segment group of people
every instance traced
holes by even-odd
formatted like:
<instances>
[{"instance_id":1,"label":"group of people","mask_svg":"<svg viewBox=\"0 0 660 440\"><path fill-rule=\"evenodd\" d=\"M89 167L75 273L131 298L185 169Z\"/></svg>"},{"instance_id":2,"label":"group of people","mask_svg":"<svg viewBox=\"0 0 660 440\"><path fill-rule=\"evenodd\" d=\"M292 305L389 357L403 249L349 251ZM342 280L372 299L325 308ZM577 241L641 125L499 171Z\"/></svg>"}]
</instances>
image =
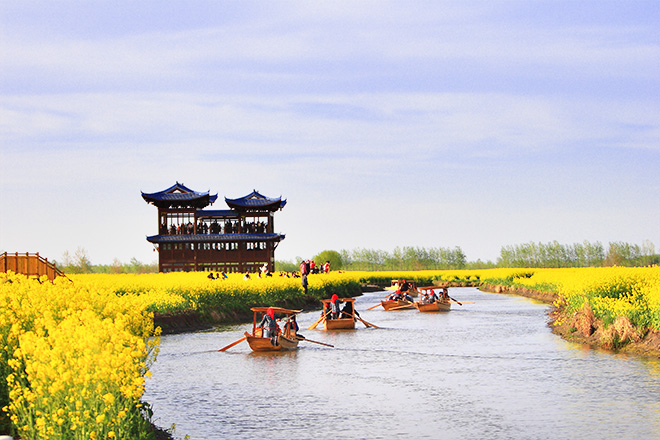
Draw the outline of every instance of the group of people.
<instances>
[{"instance_id":1,"label":"group of people","mask_svg":"<svg viewBox=\"0 0 660 440\"><path fill-rule=\"evenodd\" d=\"M264 270L260 270L257 274L257 278L261 278L272 277L272 273L271 272L267 270L263 271ZM244 274L243 279L246 280L251 280L252 278L249 271Z\"/></svg>"},{"instance_id":2,"label":"group of people","mask_svg":"<svg viewBox=\"0 0 660 440\"><path fill-rule=\"evenodd\" d=\"M389 301L404 301L413 302L413 297L407 292L408 291L404 292L397 290L388 296L387 299Z\"/></svg>"},{"instance_id":3,"label":"group of people","mask_svg":"<svg viewBox=\"0 0 660 440\"><path fill-rule=\"evenodd\" d=\"M319 267L314 260L303 260L300 264L300 270L301 276L311 274L326 273L330 272L330 262L326 261L324 264Z\"/></svg>"},{"instance_id":4,"label":"group of people","mask_svg":"<svg viewBox=\"0 0 660 440\"><path fill-rule=\"evenodd\" d=\"M196 232L192 222L177 224L172 223L169 227L164 223L160 225L160 235L174 235L211 234L226 234L239 233L239 229L243 233L267 233L267 224L264 222L248 222L242 223L242 228L238 220L226 220L220 223L216 220L214 220L210 223L201 221L197 223Z\"/></svg>"},{"instance_id":5,"label":"group of people","mask_svg":"<svg viewBox=\"0 0 660 440\"><path fill-rule=\"evenodd\" d=\"M215 276L211 271L207 277L208 278L212 280L217 279L226 279L228 278L227 274L223 271L224 272L218 273Z\"/></svg>"},{"instance_id":6,"label":"group of people","mask_svg":"<svg viewBox=\"0 0 660 440\"><path fill-rule=\"evenodd\" d=\"M413 300L412 296L409 293L411 287L409 282L404 279L398 283L398 289L390 295L388 296L387 300L392 301L407 301L412 302Z\"/></svg>"},{"instance_id":7,"label":"group of people","mask_svg":"<svg viewBox=\"0 0 660 440\"><path fill-rule=\"evenodd\" d=\"M447 287L442 287L439 295L432 289L426 291L421 294L421 300L422 304L430 304L440 300L440 299L445 300L449 299Z\"/></svg>"},{"instance_id":8,"label":"group of people","mask_svg":"<svg viewBox=\"0 0 660 440\"><path fill-rule=\"evenodd\" d=\"M340 300L337 294L333 294L329 303L325 303L322 312L322 316L324 316L328 319L352 318L355 312L356 315L358 313L354 310L352 301L345 301L342 308L341 303L344 302Z\"/></svg>"}]
</instances>

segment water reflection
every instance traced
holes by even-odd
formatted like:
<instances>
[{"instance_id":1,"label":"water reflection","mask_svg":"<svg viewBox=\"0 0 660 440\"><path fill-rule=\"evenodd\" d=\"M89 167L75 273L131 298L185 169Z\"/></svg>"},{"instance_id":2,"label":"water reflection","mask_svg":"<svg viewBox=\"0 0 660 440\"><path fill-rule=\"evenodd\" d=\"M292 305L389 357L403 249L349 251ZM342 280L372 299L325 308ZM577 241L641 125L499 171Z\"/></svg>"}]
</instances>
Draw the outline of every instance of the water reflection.
<instances>
[{"instance_id":1,"label":"water reflection","mask_svg":"<svg viewBox=\"0 0 660 440\"><path fill-rule=\"evenodd\" d=\"M252 324L224 327L216 331L162 337L162 349L145 397L154 406L156 423L165 428L176 422L178 436L189 434L192 440L249 439L257 437L306 439L332 437L340 439L443 438L539 439L556 438L583 439L660 438L658 361L591 350L569 343L552 334L547 327L547 306L523 298L484 293L474 288L451 289L450 296L475 304L456 306L449 313L423 314L413 310L386 312L379 309L365 311L384 295L381 291L358 298L355 306L364 319L382 328L335 332L309 331L304 329L318 318L318 311L300 314L301 333L311 339L335 345L334 349L303 342L297 351L280 353L252 353L244 342L223 353L214 351L236 340Z\"/></svg>"}]
</instances>

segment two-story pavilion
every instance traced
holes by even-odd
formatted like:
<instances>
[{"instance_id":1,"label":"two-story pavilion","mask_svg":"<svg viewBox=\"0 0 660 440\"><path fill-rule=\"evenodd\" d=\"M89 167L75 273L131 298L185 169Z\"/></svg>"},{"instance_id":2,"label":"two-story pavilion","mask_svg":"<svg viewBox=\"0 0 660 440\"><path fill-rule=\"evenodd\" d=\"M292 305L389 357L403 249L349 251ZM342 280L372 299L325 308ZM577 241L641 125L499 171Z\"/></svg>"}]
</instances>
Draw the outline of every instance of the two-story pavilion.
<instances>
[{"instance_id":1,"label":"two-story pavilion","mask_svg":"<svg viewBox=\"0 0 660 440\"><path fill-rule=\"evenodd\" d=\"M158 235L147 236L147 240L153 243L159 254L159 272L184 271L243 272L257 272L265 263L270 271L274 271L274 251L285 235L274 232L274 213L285 206L287 200L265 197L255 190L246 196L234 199L224 199L230 209L220 210L207 210L203 209L215 202L218 196L205 192L194 191L177 182L176 184L162 191L151 193L142 193L143 200L158 207Z\"/></svg>"}]
</instances>

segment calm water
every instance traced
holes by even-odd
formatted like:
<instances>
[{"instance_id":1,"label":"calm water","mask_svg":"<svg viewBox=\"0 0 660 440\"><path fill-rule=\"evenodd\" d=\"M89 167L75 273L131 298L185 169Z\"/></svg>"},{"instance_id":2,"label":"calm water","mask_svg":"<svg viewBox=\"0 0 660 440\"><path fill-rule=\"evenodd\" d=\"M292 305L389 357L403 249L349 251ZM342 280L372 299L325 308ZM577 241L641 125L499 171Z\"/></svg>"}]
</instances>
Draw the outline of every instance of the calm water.
<instances>
[{"instance_id":1,"label":"calm water","mask_svg":"<svg viewBox=\"0 0 660 440\"><path fill-rule=\"evenodd\" d=\"M547 306L519 297L485 293L473 288L450 289L450 296L475 304L453 305L451 313L423 314L413 310L384 312L381 308L365 311L384 296L383 292L367 293L355 302L362 318L382 328L366 329L359 322L357 331L330 332L305 330L319 315L319 311L299 314L300 332L307 338L336 345L334 349L302 341L296 353L253 354L245 341L224 352L212 352L240 338L252 325L228 326L212 331L162 337L160 354L147 385L146 400L153 404L155 424L167 428L176 423L176 438L188 435L194 440L271 438L276 439L426 439L660 439L660 361L597 351L571 344L552 334L547 327Z\"/></svg>"}]
</instances>

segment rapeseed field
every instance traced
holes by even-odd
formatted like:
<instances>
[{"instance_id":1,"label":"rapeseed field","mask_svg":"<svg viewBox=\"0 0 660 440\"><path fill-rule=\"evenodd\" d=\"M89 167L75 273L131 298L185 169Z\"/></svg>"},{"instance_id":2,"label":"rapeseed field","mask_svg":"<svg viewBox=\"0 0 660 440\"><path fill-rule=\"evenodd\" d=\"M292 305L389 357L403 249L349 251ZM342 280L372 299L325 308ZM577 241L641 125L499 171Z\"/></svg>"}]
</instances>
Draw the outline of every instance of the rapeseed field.
<instances>
[{"instance_id":1,"label":"rapeseed field","mask_svg":"<svg viewBox=\"0 0 660 440\"><path fill-rule=\"evenodd\" d=\"M229 274L227 279L208 279L206 273L181 273L134 275L70 275L70 279L59 277L54 281L30 279L21 275L0 273L0 434L10 432L22 438L58 439L150 439L150 409L141 399L150 365L157 359L160 329L154 327L154 315L183 313L193 311L203 314L212 311L245 312L255 305L282 305L299 302L303 296L301 280L276 274L272 277L243 279L243 274ZM652 330L660 332L660 267L622 268L502 269L392 272L334 272L309 276L308 300L328 298L335 293L343 297L356 296L362 284L389 285L392 279L416 280L419 286L447 283L478 286L487 284L530 289L557 294L555 304L564 318L587 309L606 326L612 326L621 318L628 320L639 337Z\"/></svg>"}]
</instances>

